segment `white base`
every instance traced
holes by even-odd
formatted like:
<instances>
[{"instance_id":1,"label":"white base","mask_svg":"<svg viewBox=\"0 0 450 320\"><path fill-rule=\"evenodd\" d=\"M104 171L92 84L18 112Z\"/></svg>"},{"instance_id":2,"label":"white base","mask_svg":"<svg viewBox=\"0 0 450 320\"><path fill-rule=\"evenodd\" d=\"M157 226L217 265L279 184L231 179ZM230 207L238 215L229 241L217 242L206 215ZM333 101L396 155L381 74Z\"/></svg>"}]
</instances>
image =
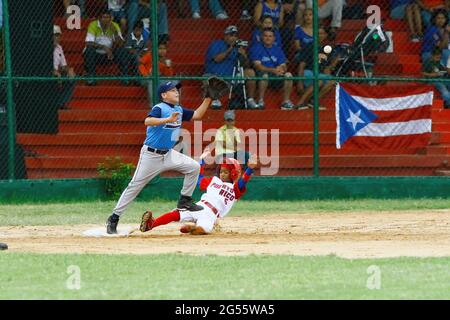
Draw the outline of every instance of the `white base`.
<instances>
[{"instance_id":1,"label":"white base","mask_svg":"<svg viewBox=\"0 0 450 320\"><path fill-rule=\"evenodd\" d=\"M106 231L106 227L98 228L87 230L83 232L83 235L87 237L124 237L128 236L136 230L129 226L125 226L123 227L119 227L117 230L118 234L108 234Z\"/></svg>"}]
</instances>

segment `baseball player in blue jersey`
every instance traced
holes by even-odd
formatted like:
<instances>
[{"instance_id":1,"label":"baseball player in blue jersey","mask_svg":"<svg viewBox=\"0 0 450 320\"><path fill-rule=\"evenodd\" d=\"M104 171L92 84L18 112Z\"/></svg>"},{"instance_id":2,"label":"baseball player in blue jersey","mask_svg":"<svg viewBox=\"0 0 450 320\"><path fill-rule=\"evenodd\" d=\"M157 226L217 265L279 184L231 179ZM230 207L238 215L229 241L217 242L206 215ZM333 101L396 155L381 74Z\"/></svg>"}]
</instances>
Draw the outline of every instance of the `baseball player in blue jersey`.
<instances>
[{"instance_id":1,"label":"baseball player in blue jersey","mask_svg":"<svg viewBox=\"0 0 450 320\"><path fill-rule=\"evenodd\" d=\"M194 203L191 197L196 187L200 166L195 160L172 149L179 137L182 121L201 120L212 100L210 97L205 97L202 103L195 111L183 108L179 104L180 90L181 84L177 81L165 81L159 85L158 94L161 102L153 106L144 122L147 127L147 136L141 151L137 168L131 181L123 192L111 215L107 220L107 234L117 234L117 227L120 217L129 205L146 185L156 176L164 171L175 170L185 175L180 197L178 202L177 209L193 211L201 211L203 207Z\"/></svg>"}]
</instances>

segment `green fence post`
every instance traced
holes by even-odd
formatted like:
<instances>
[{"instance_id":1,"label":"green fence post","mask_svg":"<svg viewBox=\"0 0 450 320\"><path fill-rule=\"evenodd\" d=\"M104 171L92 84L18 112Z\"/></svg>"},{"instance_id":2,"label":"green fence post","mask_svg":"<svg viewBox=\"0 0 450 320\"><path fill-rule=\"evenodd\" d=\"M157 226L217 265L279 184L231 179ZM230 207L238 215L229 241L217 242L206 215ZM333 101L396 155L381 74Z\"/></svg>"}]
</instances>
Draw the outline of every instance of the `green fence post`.
<instances>
[{"instance_id":1,"label":"green fence post","mask_svg":"<svg viewBox=\"0 0 450 320\"><path fill-rule=\"evenodd\" d=\"M7 0L3 0L4 29L5 42L6 77L7 75L7 108L8 130L8 175L10 180L15 180L15 112L13 96L13 83L12 74L11 53L10 38L9 21L8 2Z\"/></svg>"},{"instance_id":2,"label":"green fence post","mask_svg":"<svg viewBox=\"0 0 450 320\"><path fill-rule=\"evenodd\" d=\"M159 81L159 74L158 41L158 0L153 0L152 3L151 23L152 33L152 80L153 78L152 85L152 103L153 105L159 102L159 97L157 97L157 92Z\"/></svg>"},{"instance_id":3,"label":"green fence post","mask_svg":"<svg viewBox=\"0 0 450 320\"><path fill-rule=\"evenodd\" d=\"M318 8L317 1L313 1L313 34L314 42L313 47L314 69L313 73L314 75L313 84L314 88L313 95L314 102L313 119L313 142L314 146L313 157L313 176L318 178L319 174L319 79L318 52L319 48L318 31L318 26L319 22L318 15Z\"/></svg>"}]
</instances>

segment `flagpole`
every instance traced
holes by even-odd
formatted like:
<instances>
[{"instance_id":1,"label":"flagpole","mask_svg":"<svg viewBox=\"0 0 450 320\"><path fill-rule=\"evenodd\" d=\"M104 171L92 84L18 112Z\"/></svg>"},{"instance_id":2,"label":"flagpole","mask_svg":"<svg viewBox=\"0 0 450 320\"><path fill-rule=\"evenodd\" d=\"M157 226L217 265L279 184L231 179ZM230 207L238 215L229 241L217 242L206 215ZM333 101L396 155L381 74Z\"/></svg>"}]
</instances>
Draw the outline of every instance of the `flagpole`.
<instances>
[{"instance_id":1,"label":"flagpole","mask_svg":"<svg viewBox=\"0 0 450 320\"><path fill-rule=\"evenodd\" d=\"M313 74L314 72L313 87L313 98L314 102L313 117L313 136L314 140L313 159L313 177L319 177L319 111L319 70L318 56L319 50L318 27L319 26L318 11L318 5L317 1L312 1L313 5L313 36L314 40L313 45L313 56L314 66Z\"/></svg>"}]
</instances>

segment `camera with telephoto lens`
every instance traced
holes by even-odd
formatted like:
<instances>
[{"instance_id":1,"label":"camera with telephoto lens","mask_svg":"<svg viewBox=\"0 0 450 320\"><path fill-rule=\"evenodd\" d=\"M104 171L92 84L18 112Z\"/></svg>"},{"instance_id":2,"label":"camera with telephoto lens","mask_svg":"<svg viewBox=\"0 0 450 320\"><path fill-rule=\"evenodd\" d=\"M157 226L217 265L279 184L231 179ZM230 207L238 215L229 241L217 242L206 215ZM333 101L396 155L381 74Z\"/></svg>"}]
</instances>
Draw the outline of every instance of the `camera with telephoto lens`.
<instances>
[{"instance_id":1,"label":"camera with telephoto lens","mask_svg":"<svg viewBox=\"0 0 450 320\"><path fill-rule=\"evenodd\" d=\"M248 47L248 41L242 40L243 39L240 39L236 40L236 41L234 45L239 48L242 47Z\"/></svg>"}]
</instances>

